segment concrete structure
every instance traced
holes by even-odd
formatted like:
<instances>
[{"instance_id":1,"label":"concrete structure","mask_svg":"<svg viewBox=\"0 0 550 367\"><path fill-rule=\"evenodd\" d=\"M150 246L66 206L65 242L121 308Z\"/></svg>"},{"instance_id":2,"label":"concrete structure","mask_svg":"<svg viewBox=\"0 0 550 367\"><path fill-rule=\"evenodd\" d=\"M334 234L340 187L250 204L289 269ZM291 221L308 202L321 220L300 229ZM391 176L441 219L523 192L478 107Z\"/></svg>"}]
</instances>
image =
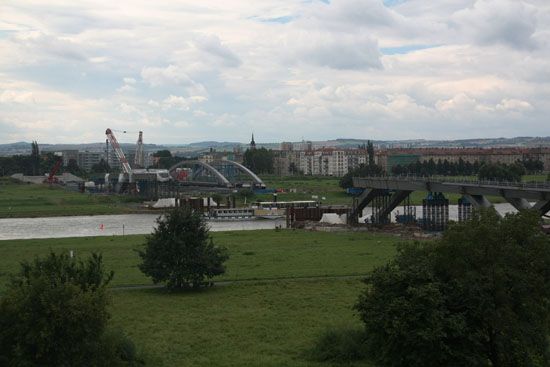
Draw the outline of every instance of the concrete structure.
<instances>
[{"instance_id":1,"label":"concrete structure","mask_svg":"<svg viewBox=\"0 0 550 367\"><path fill-rule=\"evenodd\" d=\"M385 217L403 201L412 191L422 191L463 194L475 207L492 207L486 196L500 196L504 198L518 210L531 209L537 210L542 216L550 211L550 184L544 183L537 184L486 182L439 180L430 180L421 178L383 177L353 178L354 187L365 188L364 192L355 201L352 216L355 222L362 211L369 203L377 197L391 190L393 194L387 203L377 214L381 217ZM530 202L536 202L532 206Z\"/></svg>"}]
</instances>

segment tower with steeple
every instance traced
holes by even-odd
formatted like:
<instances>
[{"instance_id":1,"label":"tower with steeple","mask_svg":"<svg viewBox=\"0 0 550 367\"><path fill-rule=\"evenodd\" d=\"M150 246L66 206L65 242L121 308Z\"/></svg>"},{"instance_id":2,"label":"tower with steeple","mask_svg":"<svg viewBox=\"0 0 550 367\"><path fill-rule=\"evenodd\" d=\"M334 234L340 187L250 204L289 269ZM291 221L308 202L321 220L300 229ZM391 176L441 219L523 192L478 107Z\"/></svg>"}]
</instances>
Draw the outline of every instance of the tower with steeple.
<instances>
[{"instance_id":1,"label":"tower with steeple","mask_svg":"<svg viewBox=\"0 0 550 367\"><path fill-rule=\"evenodd\" d=\"M250 150L255 150L256 148L256 144L254 139L254 135L252 132L252 136L250 144Z\"/></svg>"}]
</instances>

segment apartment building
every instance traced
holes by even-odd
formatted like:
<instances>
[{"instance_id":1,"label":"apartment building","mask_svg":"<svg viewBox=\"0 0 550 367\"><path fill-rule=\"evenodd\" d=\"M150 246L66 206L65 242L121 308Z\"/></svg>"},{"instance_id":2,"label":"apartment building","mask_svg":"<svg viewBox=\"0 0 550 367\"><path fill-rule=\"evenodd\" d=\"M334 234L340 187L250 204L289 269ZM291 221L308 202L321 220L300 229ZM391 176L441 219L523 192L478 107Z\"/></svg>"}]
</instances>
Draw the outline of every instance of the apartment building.
<instances>
[{"instance_id":1,"label":"apartment building","mask_svg":"<svg viewBox=\"0 0 550 367\"><path fill-rule=\"evenodd\" d=\"M287 150L274 152L274 168L275 174L284 176L300 172L306 175L323 175L340 177L344 175L351 169L358 167L359 165L368 163L368 154L366 150L360 149L345 149L323 148L321 149L301 150L291 151Z\"/></svg>"}]
</instances>

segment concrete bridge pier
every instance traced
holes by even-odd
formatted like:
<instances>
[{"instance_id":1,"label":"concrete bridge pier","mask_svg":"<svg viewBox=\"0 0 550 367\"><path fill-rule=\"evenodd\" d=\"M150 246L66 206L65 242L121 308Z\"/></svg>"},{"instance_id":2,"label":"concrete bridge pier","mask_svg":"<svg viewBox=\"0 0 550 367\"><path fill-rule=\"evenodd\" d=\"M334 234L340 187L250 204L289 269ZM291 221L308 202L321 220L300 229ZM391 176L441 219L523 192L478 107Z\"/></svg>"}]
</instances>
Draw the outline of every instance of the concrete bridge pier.
<instances>
[{"instance_id":1,"label":"concrete bridge pier","mask_svg":"<svg viewBox=\"0 0 550 367\"><path fill-rule=\"evenodd\" d=\"M389 202L385 206L381 208L378 214L378 218L383 218L387 217L401 202L413 191L402 190L398 190L390 197Z\"/></svg>"}]
</instances>

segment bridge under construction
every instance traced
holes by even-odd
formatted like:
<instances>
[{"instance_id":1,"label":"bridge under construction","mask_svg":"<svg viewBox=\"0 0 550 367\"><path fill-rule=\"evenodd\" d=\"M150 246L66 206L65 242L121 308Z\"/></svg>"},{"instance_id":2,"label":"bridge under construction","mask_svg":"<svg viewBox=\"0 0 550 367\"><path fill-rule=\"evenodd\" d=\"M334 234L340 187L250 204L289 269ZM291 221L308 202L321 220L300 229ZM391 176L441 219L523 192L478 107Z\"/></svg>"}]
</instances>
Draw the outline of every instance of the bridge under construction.
<instances>
[{"instance_id":1,"label":"bridge under construction","mask_svg":"<svg viewBox=\"0 0 550 367\"><path fill-rule=\"evenodd\" d=\"M459 194L463 196L459 201L459 218L466 219L472 208L487 208L493 206L488 198L497 196L503 198L518 210L534 209L544 216L550 211L550 185L546 183L532 183L458 180L423 177L386 177L359 177L353 178L354 187L363 188L363 193L354 200L350 222L356 224L364 209L369 205L373 207L371 219L373 223L385 223L389 221L389 215L395 208L408 199L410 194L415 191L429 192L430 193L423 203L423 208L428 215L424 217L425 227L436 229L433 222L442 223L443 228L448 217L448 200L444 197L445 193Z\"/></svg>"}]
</instances>

